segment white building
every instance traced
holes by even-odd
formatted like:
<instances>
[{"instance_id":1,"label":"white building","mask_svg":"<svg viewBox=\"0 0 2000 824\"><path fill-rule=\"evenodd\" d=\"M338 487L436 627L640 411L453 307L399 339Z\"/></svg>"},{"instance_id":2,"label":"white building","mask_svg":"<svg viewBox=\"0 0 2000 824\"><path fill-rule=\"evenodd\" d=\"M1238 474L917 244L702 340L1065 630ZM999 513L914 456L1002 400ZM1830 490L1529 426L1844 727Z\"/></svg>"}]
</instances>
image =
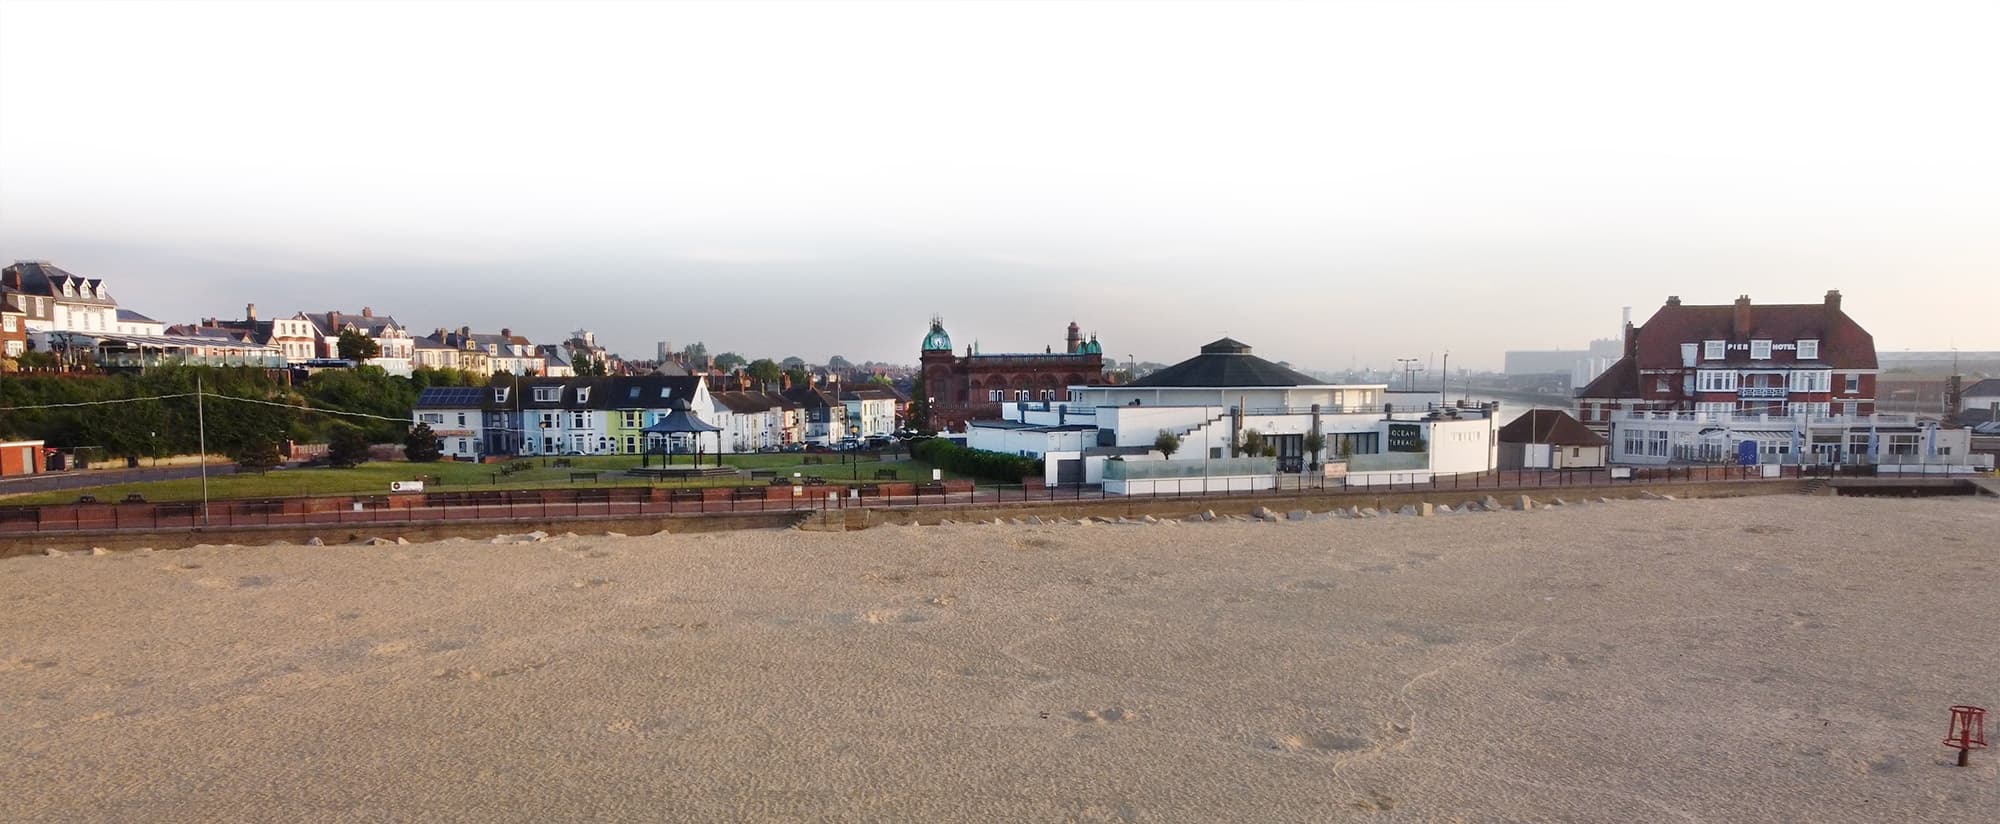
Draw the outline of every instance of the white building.
<instances>
[{"instance_id":1,"label":"white building","mask_svg":"<svg viewBox=\"0 0 2000 824\"><path fill-rule=\"evenodd\" d=\"M849 424L847 436L858 438L891 435L896 429L896 412L901 399L893 390L880 386L863 384L840 392L839 396L846 411L846 418Z\"/></svg>"},{"instance_id":2,"label":"white building","mask_svg":"<svg viewBox=\"0 0 2000 824\"><path fill-rule=\"evenodd\" d=\"M784 444L783 410L770 396L762 392L748 391L720 391L710 394L716 408L712 416L697 409L692 410L706 421L722 428L721 440L723 452L754 452Z\"/></svg>"},{"instance_id":3,"label":"white building","mask_svg":"<svg viewBox=\"0 0 2000 824\"><path fill-rule=\"evenodd\" d=\"M44 261L18 261L0 271L0 285L18 294L14 300L23 313L26 330L31 333L69 332L90 335L109 334L116 331L117 304L101 279L80 277Z\"/></svg>"},{"instance_id":4,"label":"white building","mask_svg":"<svg viewBox=\"0 0 2000 824\"><path fill-rule=\"evenodd\" d=\"M970 422L968 446L1044 459L1047 483L1104 483L1107 491L1142 493L1159 487L1155 481L1171 479L1176 490L1271 488L1281 473L1344 472L1350 484L1421 482L1435 476L1493 470L1497 454L1497 426L1486 406L1392 408L1382 403L1386 388L1383 384L1329 384L1255 356L1246 344L1225 338L1202 347L1198 356L1123 386L1072 386L1069 402L1003 403L1001 420ZM1177 436L1180 445L1170 457L1153 448L1162 432ZM1269 456L1238 455L1252 439L1264 442ZM1308 436L1317 432L1326 442L1316 453L1305 449Z\"/></svg>"},{"instance_id":5,"label":"white building","mask_svg":"<svg viewBox=\"0 0 2000 824\"><path fill-rule=\"evenodd\" d=\"M358 313L331 311L320 313L299 313L292 319L305 321L311 324L319 358L339 358L338 343L342 330L353 329L366 336L379 347L379 354L366 362L394 375L408 376L412 373L415 343L408 331L391 316L376 316L370 307L365 307Z\"/></svg>"},{"instance_id":6,"label":"white building","mask_svg":"<svg viewBox=\"0 0 2000 824\"><path fill-rule=\"evenodd\" d=\"M413 422L428 424L440 438L444 456L448 459L476 461L483 455L484 431L484 403L489 390L484 387L428 387L422 391L413 409Z\"/></svg>"},{"instance_id":7,"label":"white building","mask_svg":"<svg viewBox=\"0 0 2000 824\"><path fill-rule=\"evenodd\" d=\"M1970 431L1961 429L1945 429L1910 414L1880 414L1856 416L1741 414L1670 411L1617 412L1609 420L1610 461L1614 464L1649 465L1686 464L1742 465L1873 465L1889 471L1922 471L1918 467L1943 466L1990 466L1990 456L1970 456Z\"/></svg>"}]
</instances>

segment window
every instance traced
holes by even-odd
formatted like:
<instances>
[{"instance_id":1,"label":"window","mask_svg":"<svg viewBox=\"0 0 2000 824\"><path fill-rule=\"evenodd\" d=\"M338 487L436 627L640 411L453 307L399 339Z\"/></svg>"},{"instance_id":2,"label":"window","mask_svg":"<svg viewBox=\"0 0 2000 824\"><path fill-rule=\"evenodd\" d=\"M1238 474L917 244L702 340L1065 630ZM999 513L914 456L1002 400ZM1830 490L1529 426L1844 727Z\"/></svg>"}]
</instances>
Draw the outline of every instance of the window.
<instances>
[{"instance_id":1,"label":"window","mask_svg":"<svg viewBox=\"0 0 2000 824\"><path fill-rule=\"evenodd\" d=\"M1669 453L1669 430L1651 430L1647 455L1654 457L1667 457Z\"/></svg>"},{"instance_id":2,"label":"window","mask_svg":"<svg viewBox=\"0 0 2000 824\"><path fill-rule=\"evenodd\" d=\"M465 413L457 413L457 425L461 427L466 426L467 422Z\"/></svg>"},{"instance_id":3,"label":"window","mask_svg":"<svg viewBox=\"0 0 2000 824\"><path fill-rule=\"evenodd\" d=\"M571 427L577 429L583 429L588 428L588 412L576 411L572 413L572 418Z\"/></svg>"},{"instance_id":4,"label":"window","mask_svg":"<svg viewBox=\"0 0 2000 824\"><path fill-rule=\"evenodd\" d=\"M561 386L547 386L543 387L533 387L534 400L537 402L556 402L560 400L561 392Z\"/></svg>"},{"instance_id":5,"label":"window","mask_svg":"<svg viewBox=\"0 0 2000 824\"><path fill-rule=\"evenodd\" d=\"M1643 455L1645 450L1645 431L1637 429L1623 429L1623 451L1627 456Z\"/></svg>"},{"instance_id":6,"label":"window","mask_svg":"<svg viewBox=\"0 0 2000 824\"><path fill-rule=\"evenodd\" d=\"M1789 387L1791 392L1828 392L1830 385L1830 372L1817 370L1797 370L1789 374Z\"/></svg>"},{"instance_id":7,"label":"window","mask_svg":"<svg viewBox=\"0 0 2000 824\"><path fill-rule=\"evenodd\" d=\"M1704 392L1733 392L1738 390L1738 374L1730 370L1702 370L1697 373L1697 389Z\"/></svg>"},{"instance_id":8,"label":"window","mask_svg":"<svg viewBox=\"0 0 2000 824\"><path fill-rule=\"evenodd\" d=\"M1691 367L1696 365L1697 344L1693 343L1683 343L1681 346L1682 366Z\"/></svg>"},{"instance_id":9,"label":"window","mask_svg":"<svg viewBox=\"0 0 2000 824\"><path fill-rule=\"evenodd\" d=\"M1580 458L1581 454L1581 450L1580 447L1572 447L1571 456L1573 458Z\"/></svg>"},{"instance_id":10,"label":"window","mask_svg":"<svg viewBox=\"0 0 2000 824\"><path fill-rule=\"evenodd\" d=\"M1734 413L1736 406L1735 402L1697 402L1696 407L1696 413L1707 415L1726 415Z\"/></svg>"},{"instance_id":11,"label":"window","mask_svg":"<svg viewBox=\"0 0 2000 824\"><path fill-rule=\"evenodd\" d=\"M16 319L10 315L4 317L4 331L10 333L16 331L17 324Z\"/></svg>"},{"instance_id":12,"label":"window","mask_svg":"<svg viewBox=\"0 0 2000 824\"><path fill-rule=\"evenodd\" d=\"M640 417L641 413L637 411L622 411L623 426L626 428L641 428Z\"/></svg>"},{"instance_id":13,"label":"window","mask_svg":"<svg viewBox=\"0 0 2000 824\"><path fill-rule=\"evenodd\" d=\"M1819 341L1815 340L1799 340L1796 344L1796 360L1815 360L1819 357L1818 350Z\"/></svg>"},{"instance_id":14,"label":"window","mask_svg":"<svg viewBox=\"0 0 2000 824\"><path fill-rule=\"evenodd\" d=\"M1004 393L1002 390L989 390L989 401L996 402L1002 401Z\"/></svg>"},{"instance_id":15,"label":"window","mask_svg":"<svg viewBox=\"0 0 2000 824\"><path fill-rule=\"evenodd\" d=\"M494 391L495 402L503 404L508 401L509 389L504 387L497 387Z\"/></svg>"},{"instance_id":16,"label":"window","mask_svg":"<svg viewBox=\"0 0 2000 824\"><path fill-rule=\"evenodd\" d=\"M1859 393L1859 376L1851 374L1846 376L1845 381L1845 392L1849 394Z\"/></svg>"},{"instance_id":17,"label":"window","mask_svg":"<svg viewBox=\"0 0 2000 824\"><path fill-rule=\"evenodd\" d=\"M579 387L576 392L576 402L579 404L586 403L591 389L587 387Z\"/></svg>"},{"instance_id":18,"label":"window","mask_svg":"<svg viewBox=\"0 0 2000 824\"><path fill-rule=\"evenodd\" d=\"M1752 340L1750 346L1751 359L1756 360L1767 360L1771 358L1772 346L1772 341L1768 340Z\"/></svg>"},{"instance_id":19,"label":"window","mask_svg":"<svg viewBox=\"0 0 2000 824\"><path fill-rule=\"evenodd\" d=\"M1842 404L1842 414L1846 416L1853 416L1857 415L1858 403L1850 401Z\"/></svg>"},{"instance_id":20,"label":"window","mask_svg":"<svg viewBox=\"0 0 2000 824\"><path fill-rule=\"evenodd\" d=\"M422 413L420 416L420 422L427 424L442 424L444 419L443 413Z\"/></svg>"}]
</instances>

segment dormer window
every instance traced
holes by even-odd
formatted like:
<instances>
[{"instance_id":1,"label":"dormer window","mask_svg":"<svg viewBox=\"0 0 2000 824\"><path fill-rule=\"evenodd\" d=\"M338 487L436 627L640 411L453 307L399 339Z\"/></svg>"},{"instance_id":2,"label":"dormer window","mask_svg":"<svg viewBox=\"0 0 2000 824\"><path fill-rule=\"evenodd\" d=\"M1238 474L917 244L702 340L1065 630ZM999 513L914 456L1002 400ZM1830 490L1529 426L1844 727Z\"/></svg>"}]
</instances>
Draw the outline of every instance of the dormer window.
<instances>
[{"instance_id":1,"label":"dormer window","mask_svg":"<svg viewBox=\"0 0 2000 824\"><path fill-rule=\"evenodd\" d=\"M506 404L509 396L509 389L505 387L496 387L494 390L495 403Z\"/></svg>"},{"instance_id":2,"label":"dormer window","mask_svg":"<svg viewBox=\"0 0 2000 824\"><path fill-rule=\"evenodd\" d=\"M556 402L560 400L561 386L554 386L552 387L534 387L534 400L537 402Z\"/></svg>"},{"instance_id":3,"label":"dormer window","mask_svg":"<svg viewBox=\"0 0 2000 824\"><path fill-rule=\"evenodd\" d=\"M580 404L588 402L590 387L578 387L576 395L576 402Z\"/></svg>"},{"instance_id":4,"label":"dormer window","mask_svg":"<svg viewBox=\"0 0 2000 824\"><path fill-rule=\"evenodd\" d=\"M1750 356L1752 360L1767 360L1771 358L1772 348L1772 341L1768 340L1752 340L1750 346Z\"/></svg>"},{"instance_id":5,"label":"dormer window","mask_svg":"<svg viewBox=\"0 0 2000 824\"><path fill-rule=\"evenodd\" d=\"M1818 352L1819 340L1798 340L1796 346L1796 355L1798 360L1818 360Z\"/></svg>"},{"instance_id":6,"label":"dormer window","mask_svg":"<svg viewBox=\"0 0 2000 824\"><path fill-rule=\"evenodd\" d=\"M1703 360L1721 360L1725 358L1725 341L1719 340L1708 340L1704 342Z\"/></svg>"}]
</instances>

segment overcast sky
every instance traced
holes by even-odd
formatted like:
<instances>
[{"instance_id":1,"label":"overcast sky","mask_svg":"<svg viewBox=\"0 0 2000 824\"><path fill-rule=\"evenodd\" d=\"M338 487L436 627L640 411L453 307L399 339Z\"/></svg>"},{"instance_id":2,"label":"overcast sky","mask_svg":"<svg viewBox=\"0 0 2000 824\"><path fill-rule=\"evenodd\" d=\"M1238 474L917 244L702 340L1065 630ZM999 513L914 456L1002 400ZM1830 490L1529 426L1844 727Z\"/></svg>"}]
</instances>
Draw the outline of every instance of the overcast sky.
<instances>
[{"instance_id":1,"label":"overcast sky","mask_svg":"<svg viewBox=\"0 0 2000 824\"><path fill-rule=\"evenodd\" d=\"M660 338L759 355L911 361L934 312L961 346L1041 352L1072 318L1099 334L1109 356L1173 362L1225 333L1299 366L1338 368L1452 350L1454 364L1498 367L1505 348L1577 348L1615 332L1622 305L1643 319L1671 293L1691 302L1816 302L1832 287L1883 349L2000 349L2000 47L2000 3L1426 3L1307 4L259 3L0 4L0 258L42 259L109 282L120 303L163 320L370 306L415 327L510 327L546 341L589 327L615 349L643 358Z\"/></svg>"}]
</instances>

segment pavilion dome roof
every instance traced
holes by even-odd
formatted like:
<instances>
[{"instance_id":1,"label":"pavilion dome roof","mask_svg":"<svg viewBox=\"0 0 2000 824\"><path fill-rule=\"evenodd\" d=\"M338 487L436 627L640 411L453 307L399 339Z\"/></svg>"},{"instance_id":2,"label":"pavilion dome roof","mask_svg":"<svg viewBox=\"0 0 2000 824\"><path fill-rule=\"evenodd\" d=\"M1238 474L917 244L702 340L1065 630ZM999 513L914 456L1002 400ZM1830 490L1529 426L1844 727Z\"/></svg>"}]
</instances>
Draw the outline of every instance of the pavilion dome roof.
<instances>
[{"instance_id":1,"label":"pavilion dome roof","mask_svg":"<svg viewBox=\"0 0 2000 824\"><path fill-rule=\"evenodd\" d=\"M1249 345L1229 338L1224 338L1200 347L1201 354L1148 375L1129 385L1137 387L1178 387L1201 388L1310 386L1324 384L1320 380L1253 355Z\"/></svg>"}]
</instances>

